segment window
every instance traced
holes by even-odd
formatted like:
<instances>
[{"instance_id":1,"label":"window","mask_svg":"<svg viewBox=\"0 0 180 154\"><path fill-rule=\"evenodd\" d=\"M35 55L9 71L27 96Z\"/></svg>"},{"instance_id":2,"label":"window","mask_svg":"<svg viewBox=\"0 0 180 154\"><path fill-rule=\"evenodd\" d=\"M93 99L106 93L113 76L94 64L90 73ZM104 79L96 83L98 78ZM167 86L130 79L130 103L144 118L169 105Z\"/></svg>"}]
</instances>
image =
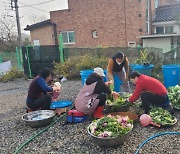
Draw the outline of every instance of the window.
<instances>
[{"instance_id":1,"label":"window","mask_svg":"<svg viewBox=\"0 0 180 154\"><path fill-rule=\"evenodd\" d=\"M98 31L94 30L92 32L92 38L97 38L97 32Z\"/></svg>"},{"instance_id":2,"label":"window","mask_svg":"<svg viewBox=\"0 0 180 154\"><path fill-rule=\"evenodd\" d=\"M74 31L63 31L65 32L61 32L63 39L63 43L66 44L74 44L75 42L75 36Z\"/></svg>"},{"instance_id":3,"label":"window","mask_svg":"<svg viewBox=\"0 0 180 154\"><path fill-rule=\"evenodd\" d=\"M173 34L174 33L173 30L173 26L162 26L160 27L156 27L156 34Z\"/></svg>"},{"instance_id":4,"label":"window","mask_svg":"<svg viewBox=\"0 0 180 154\"><path fill-rule=\"evenodd\" d=\"M164 34L164 27L156 27L156 34Z\"/></svg>"},{"instance_id":5,"label":"window","mask_svg":"<svg viewBox=\"0 0 180 154\"><path fill-rule=\"evenodd\" d=\"M149 33L149 0L146 0L146 33Z\"/></svg>"},{"instance_id":6,"label":"window","mask_svg":"<svg viewBox=\"0 0 180 154\"><path fill-rule=\"evenodd\" d=\"M146 9L146 21L149 21L149 9Z\"/></svg>"},{"instance_id":7,"label":"window","mask_svg":"<svg viewBox=\"0 0 180 154\"><path fill-rule=\"evenodd\" d=\"M149 33L149 22L146 22L146 33Z\"/></svg>"},{"instance_id":8,"label":"window","mask_svg":"<svg viewBox=\"0 0 180 154\"><path fill-rule=\"evenodd\" d=\"M155 8L158 8L159 4L159 0L155 0Z\"/></svg>"},{"instance_id":9,"label":"window","mask_svg":"<svg viewBox=\"0 0 180 154\"><path fill-rule=\"evenodd\" d=\"M149 8L149 0L146 0L146 8Z\"/></svg>"},{"instance_id":10,"label":"window","mask_svg":"<svg viewBox=\"0 0 180 154\"><path fill-rule=\"evenodd\" d=\"M165 34L172 34L173 32L173 26L165 26Z\"/></svg>"}]
</instances>

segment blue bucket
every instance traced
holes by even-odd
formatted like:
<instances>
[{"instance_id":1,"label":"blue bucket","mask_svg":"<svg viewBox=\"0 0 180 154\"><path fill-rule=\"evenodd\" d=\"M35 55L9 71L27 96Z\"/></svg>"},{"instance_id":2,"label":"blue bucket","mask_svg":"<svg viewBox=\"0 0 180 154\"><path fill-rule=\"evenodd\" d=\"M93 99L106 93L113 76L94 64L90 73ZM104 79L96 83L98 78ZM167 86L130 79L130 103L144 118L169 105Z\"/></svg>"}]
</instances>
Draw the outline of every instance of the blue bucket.
<instances>
[{"instance_id":1,"label":"blue bucket","mask_svg":"<svg viewBox=\"0 0 180 154\"><path fill-rule=\"evenodd\" d=\"M177 85L180 81L180 65L163 65L162 68L163 76L164 80L164 84L167 89L168 87Z\"/></svg>"},{"instance_id":2,"label":"blue bucket","mask_svg":"<svg viewBox=\"0 0 180 154\"><path fill-rule=\"evenodd\" d=\"M120 92L120 87L122 83L122 82L116 74L114 76L113 74L114 80L114 91L119 92Z\"/></svg>"},{"instance_id":3,"label":"blue bucket","mask_svg":"<svg viewBox=\"0 0 180 154\"><path fill-rule=\"evenodd\" d=\"M82 84L83 86L88 76L93 73L93 70L81 70L80 72Z\"/></svg>"},{"instance_id":4,"label":"blue bucket","mask_svg":"<svg viewBox=\"0 0 180 154\"><path fill-rule=\"evenodd\" d=\"M81 70L80 72L82 84L83 86L84 84L85 83L87 78L89 78L87 77L95 71L92 70ZM106 81L106 77L103 77L104 81L105 83ZM107 72L105 69L104 72L105 76Z\"/></svg>"},{"instance_id":5,"label":"blue bucket","mask_svg":"<svg viewBox=\"0 0 180 154\"><path fill-rule=\"evenodd\" d=\"M132 70L132 71L136 71L140 73L140 74L144 74L150 76L151 76L152 72L152 68L155 66L151 64L148 66L146 66L137 64L135 65L130 65L130 66Z\"/></svg>"}]
</instances>

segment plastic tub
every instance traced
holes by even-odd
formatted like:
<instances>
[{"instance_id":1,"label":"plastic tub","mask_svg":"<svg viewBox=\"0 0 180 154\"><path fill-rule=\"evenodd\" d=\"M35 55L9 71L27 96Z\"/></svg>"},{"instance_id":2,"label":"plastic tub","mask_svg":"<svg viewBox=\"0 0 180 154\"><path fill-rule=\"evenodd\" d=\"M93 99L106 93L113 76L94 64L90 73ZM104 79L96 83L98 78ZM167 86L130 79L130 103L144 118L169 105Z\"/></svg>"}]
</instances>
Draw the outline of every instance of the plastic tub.
<instances>
[{"instance_id":1,"label":"plastic tub","mask_svg":"<svg viewBox=\"0 0 180 154\"><path fill-rule=\"evenodd\" d=\"M93 73L93 70L81 70L80 72L82 84L83 86L88 76L92 73Z\"/></svg>"},{"instance_id":2,"label":"plastic tub","mask_svg":"<svg viewBox=\"0 0 180 154\"><path fill-rule=\"evenodd\" d=\"M155 66L151 64L149 66L139 65L141 64L137 64L135 65L130 65L130 66L132 70L132 71L136 71L142 74L144 74L150 76L151 76L152 68Z\"/></svg>"},{"instance_id":3,"label":"plastic tub","mask_svg":"<svg viewBox=\"0 0 180 154\"><path fill-rule=\"evenodd\" d=\"M80 123L86 121L88 117L88 115L86 115L83 113L76 110L70 110L68 111L67 122L72 123Z\"/></svg>"},{"instance_id":4,"label":"plastic tub","mask_svg":"<svg viewBox=\"0 0 180 154\"><path fill-rule=\"evenodd\" d=\"M164 84L166 88L171 87L169 86L174 86L178 84L179 84L180 80L180 65L174 65L176 64L172 65L174 64L170 65L163 65L162 68L163 76L164 80Z\"/></svg>"},{"instance_id":5,"label":"plastic tub","mask_svg":"<svg viewBox=\"0 0 180 154\"><path fill-rule=\"evenodd\" d=\"M114 74L113 78L114 76L114 91L119 92L120 92L120 87L122 84L122 82L116 74Z\"/></svg>"},{"instance_id":6,"label":"plastic tub","mask_svg":"<svg viewBox=\"0 0 180 154\"><path fill-rule=\"evenodd\" d=\"M93 73L93 70L81 70L80 72L82 83L83 86L84 84L85 83L87 78L88 78L89 75ZM104 70L104 74L106 75L106 70ZM106 77L103 78L106 83Z\"/></svg>"}]
</instances>

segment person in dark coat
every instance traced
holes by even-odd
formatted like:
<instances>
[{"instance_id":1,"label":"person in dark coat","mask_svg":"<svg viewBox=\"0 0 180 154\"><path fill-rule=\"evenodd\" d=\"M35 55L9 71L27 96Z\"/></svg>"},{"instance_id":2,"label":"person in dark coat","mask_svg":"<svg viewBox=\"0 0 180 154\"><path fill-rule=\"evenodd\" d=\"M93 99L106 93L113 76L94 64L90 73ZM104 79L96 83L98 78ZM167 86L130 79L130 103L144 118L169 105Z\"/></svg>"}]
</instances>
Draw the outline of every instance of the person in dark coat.
<instances>
[{"instance_id":1,"label":"person in dark coat","mask_svg":"<svg viewBox=\"0 0 180 154\"><path fill-rule=\"evenodd\" d=\"M77 111L82 112L86 114L93 114L94 118L99 118L103 117L103 116L102 112L105 104L107 94L111 94L115 97L118 97L119 95L119 94L115 92L110 90L109 86L111 83L111 81L107 82L104 82L103 77L104 76L105 76L103 69L99 67L98 67L96 68L95 68L93 73L89 75L83 87L80 91L76 99L75 100L75 106Z\"/></svg>"},{"instance_id":2,"label":"person in dark coat","mask_svg":"<svg viewBox=\"0 0 180 154\"><path fill-rule=\"evenodd\" d=\"M123 87L125 92L130 92L129 89L128 84L127 80L128 82L129 66L129 62L127 57L122 52L118 52L109 59L107 69L108 79L114 81L114 75L117 75L122 82Z\"/></svg>"},{"instance_id":3,"label":"person in dark coat","mask_svg":"<svg viewBox=\"0 0 180 154\"><path fill-rule=\"evenodd\" d=\"M54 86L52 87L47 85L48 82L51 81L51 70L48 68L44 68L46 69L42 69L37 77L34 78L30 84L28 92L28 95L26 101L27 107L32 110L37 110L41 108L41 109L45 110L49 110L50 108L50 104L52 99L52 95L50 93L54 91L60 91L60 87Z\"/></svg>"}]
</instances>

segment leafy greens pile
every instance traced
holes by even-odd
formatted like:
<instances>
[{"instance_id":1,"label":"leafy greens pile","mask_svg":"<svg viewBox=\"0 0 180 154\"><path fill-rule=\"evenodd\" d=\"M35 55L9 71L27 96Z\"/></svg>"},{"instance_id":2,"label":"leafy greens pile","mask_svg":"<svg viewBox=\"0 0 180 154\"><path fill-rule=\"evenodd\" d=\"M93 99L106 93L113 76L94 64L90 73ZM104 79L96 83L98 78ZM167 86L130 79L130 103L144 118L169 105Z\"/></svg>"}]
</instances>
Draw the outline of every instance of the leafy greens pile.
<instances>
[{"instance_id":1,"label":"leafy greens pile","mask_svg":"<svg viewBox=\"0 0 180 154\"><path fill-rule=\"evenodd\" d=\"M168 89L168 95L171 103L172 103L174 107L180 109L180 86L179 85L175 85L177 86L171 87Z\"/></svg>"},{"instance_id":2,"label":"leafy greens pile","mask_svg":"<svg viewBox=\"0 0 180 154\"><path fill-rule=\"evenodd\" d=\"M97 120L96 120L91 123L89 127L89 131L94 135L103 138L110 137L114 137L121 136L125 134L130 131L133 127L133 121L128 118L130 117L126 116L120 116L118 115L116 116L109 115Z\"/></svg>"},{"instance_id":3,"label":"leafy greens pile","mask_svg":"<svg viewBox=\"0 0 180 154\"><path fill-rule=\"evenodd\" d=\"M152 117L152 121L155 123L162 125L173 125L175 122L175 120L173 116L168 111L163 109L159 107L153 107L150 111L149 115Z\"/></svg>"},{"instance_id":4,"label":"leafy greens pile","mask_svg":"<svg viewBox=\"0 0 180 154\"><path fill-rule=\"evenodd\" d=\"M121 96L120 94L119 98L113 98L113 96L112 95L108 95L107 98L106 105L111 106L121 106L126 105L129 103L125 101L127 100L126 99L129 97L130 97L131 94L125 94Z\"/></svg>"}]
</instances>

